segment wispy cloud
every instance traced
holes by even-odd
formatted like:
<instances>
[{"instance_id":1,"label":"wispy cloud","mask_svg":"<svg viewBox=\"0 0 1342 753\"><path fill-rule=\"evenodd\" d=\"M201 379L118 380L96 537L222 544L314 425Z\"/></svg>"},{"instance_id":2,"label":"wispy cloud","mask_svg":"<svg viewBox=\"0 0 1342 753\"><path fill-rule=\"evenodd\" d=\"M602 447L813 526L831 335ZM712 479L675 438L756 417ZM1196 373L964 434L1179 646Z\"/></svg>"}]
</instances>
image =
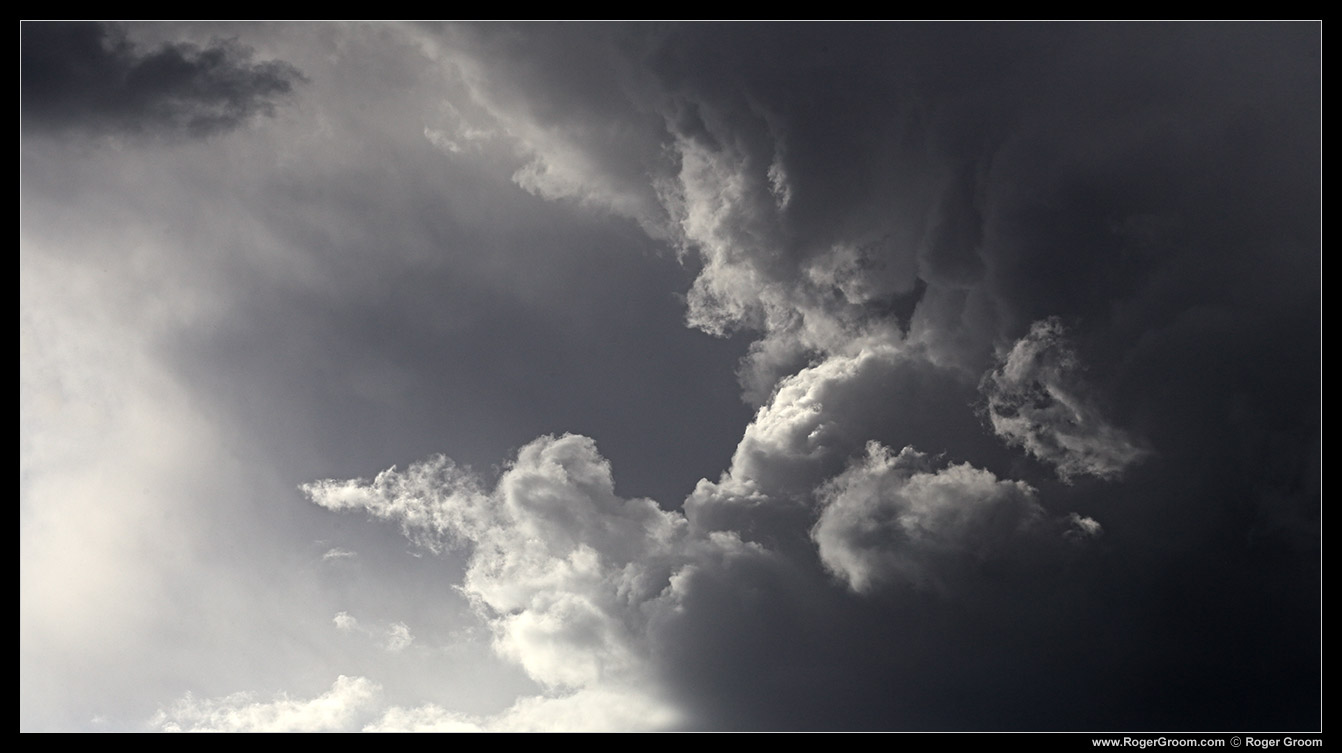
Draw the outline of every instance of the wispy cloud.
<instances>
[{"instance_id":1,"label":"wispy cloud","mask_svg":"<svg viewBox=\"0 0 1342 753\"><path fill-rule=\"evenodd\" d=\"M1056 469L1058 476L1067 483L1084 474L1110 480L1119 477L1126 468L1150 454L1138 441L1105 420L1090 396L1091 391L1082 376L1083 366L1067 341L1062 322L1052 318L1034 322L1027 334L1013 344L994 369L985 375L980 388L987 399L988 414L994 431L1011 445L1019 446Z\"/></svg>"},{"instance_id":2,"label":"wispy cloud","mask_svg":"<svg viewBox=\"0 0 1342 753\"><path fill-rule=\"evenodd\" d=\"M390 652L396 653L404 650L414 643L414 638L408 626L403 622L392 622L383 627L371 627L361 622L347 612L341 610L331 620L338 630L347 633L359 633L373 638L381 647Z\"/></svg>"}]
</instances>

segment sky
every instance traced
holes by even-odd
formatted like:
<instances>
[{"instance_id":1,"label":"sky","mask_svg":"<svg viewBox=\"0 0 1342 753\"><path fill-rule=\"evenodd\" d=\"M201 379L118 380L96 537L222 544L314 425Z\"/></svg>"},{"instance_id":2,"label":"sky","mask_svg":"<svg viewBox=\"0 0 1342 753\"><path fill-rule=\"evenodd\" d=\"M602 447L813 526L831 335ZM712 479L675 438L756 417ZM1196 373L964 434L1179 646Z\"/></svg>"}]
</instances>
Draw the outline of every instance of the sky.
<instances>
[{"instance_id":1,"label":"sky","mask_svg":"<svg viewBox=\"0 0 1342 753\"><path fill-rule=\"evenodd\" d=\"M21 731L1318 730L1321 726L1321 35L1320 23L684 23L20 23L20 727Z\"/></svg>"}]
</instances>

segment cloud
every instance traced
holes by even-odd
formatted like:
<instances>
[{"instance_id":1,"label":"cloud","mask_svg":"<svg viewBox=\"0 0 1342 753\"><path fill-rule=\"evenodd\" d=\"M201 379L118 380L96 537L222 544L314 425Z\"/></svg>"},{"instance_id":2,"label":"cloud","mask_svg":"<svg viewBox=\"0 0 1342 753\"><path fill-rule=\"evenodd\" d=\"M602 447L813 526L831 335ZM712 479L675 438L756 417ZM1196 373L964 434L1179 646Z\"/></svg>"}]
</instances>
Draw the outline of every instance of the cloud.
<instances>
[{"instance_id":1,"label":"cloud","mask_svg":"<svg viewBox=\"0 0 1342 753\"><path fill-rule=\"evenodd\" d=\"M825 482L828 467L842 467L846 439L832 444L814 427L853 418L842 411L826 413L822 403L784 389L748 429L732 469L716 485L703 481L682 512L663 510L651 500L616 497L610 467L589 438L573 435L541 437L521 448L489 491L481 479L441 456L365 480L313 482L302 489L312 502L332 510L359 510L400 524L406 536L430 548L466 547L471 552L460 587L493 634L493 649L546 688L544 695L518 701L510 711L490 717L446 711L434 705L392 708L370 729L655 729L684 724L686 709L670 695L685 661L702 666L704 657L674 659L681 651L696 654L703 623L721 619L719 600L795 599L808 591L831 588L802 566L816 549L825 566L861 594L897 581L953 596L975 570L1019 561L1039 564L1045 574L1063 561L1030 550L1065 540L1064 531L1093 524L1048 519L1030 487L963 464L941 468L911 448L897 455L872 442L867 457ZM835 378L834 391L863 367L886 362L870 354L818 370ZM807 466L806 455L813 455L809 471L789 473L789 465Z\"/></svg>"},{"instance_id":2,"label":"cloud","mask_svg":"<svg viewBox=\"0 0 1342 753\"><path fill-rule=\"evenodd\" d=\"M414 638L406 624L402 622L397 622L390 625L386 630L384 646L388 651L395 652L399 652L410 646L413 642Z\"/></svg>"},{"instance_id":3,"label":"cloud","mask_svg":"<svg viewBox=\"0 0 1342 753\"><path fill-rule=\"evenodd\" d=\"M255 693L242 692L211 699L198 699L189 693L155 714L148 725L157 732L522 732L540 731L561 732L623 731L673 728L680 718L665 705L652 702L639 688L586 689L554 697L537 696L520 698L510 707L496 714L472 714L450 711L432 703L415 707L385 706L383 686L366 678L339 675L329 691L310 699L294 699L283 693L268 701L257 700Z\"/></svg>"},{"instance_id":4,"label":"cloud","mask_svg":"<svg viewBox=\"0 0 1342 753\"><path fill-rule=\"evenodd\" d=\"M1044 702L1029 718L1042 718L1082 670L1061 672L1048 694L1007 680L1009 660L977 653L997 674L955 656L986 633L940 622L952 602L1001 627L1027 655L1045 643L1002 626L1051 614L1055 625L1077 625L1096 613L1138 615L1149 597L1123 596L1106 608L1052 594L1076 595L1090 562L1071 559L1076 545L1135 535L1130 511L1111 524L1110 513L1143 492L1122 485L1086 500L1004 450L995 437L1032 455L1066 483L1087 476L1122 482L1136 463L1155 454L1137 431L1118 427L1113 416L1144 430L1167 405L1128 370L1147 321L1161 312L1131 303L1155 292L1168 297L1172 278L1195 283L1198 262L1131 247L1112 229L1155 204L1202 203L1197 184L1143 154L1174 154L1231 117L1239 74L1215 74L1241 41L1287 48L1274 29L1250 41L1217 30L1167 34L1075 27L957 25L938 29L787 26L743 39L722 27L678 27L585 37L584 60L603 60L606 79L571 77L556 61L573 40L515 29L446 35L472 77L476 103L506 123L523 162L512 178L530 192L629 218L674 246L696 276L686 294L686 323L711 335L755 338L737 373L754 414L722 476L701 482L682 506L686 527L658 557L681 610L661 611L665 596L647 600L648 628L623 635L564 588L543 611L551 640L545 652L516 619L513 660L553 659L585 645L604 647L599 657L639 656L640 673L683 691L677 700L699 721L716 717L692 696L717 692L735 719L779 719L802 705L785 686L757 678L773 670L825 682L858 671L862 658L827 643L849 641L888 653L863 689L900 697L912 718L960 725L909 688L989 676L1015 692L995 693L997 710ZM1116 51L1154 43L1169 60L1206 55L1169 78L1137 64L1115 72L1091 52L1101 42ZM776 658L760 647L803 642L803 625L815 631L805 650L835 660L832 668ZM862 629L906 615L898 648L861 643ZM717 535L757 553L730 562L690 551ZM1059 324L1065 319L1086 335L1088 372ZM962 425L975 400L987 400L988 427ZM1158 175L1175 189L1154 199L1143 176ZM1031 323L1028 334L995 358L995 346ZM1215 84L1211 110L1180 93L1206 91ZM1145 573L1161 570L1147 555L1125 550ZM1161 102L1136 116L1124 102ZM807 623L807 609L823 612L833 623ZM774 705L751 718L750 698ZM758 605L768 617L746 614L742 604ZM1060 53L1082 67L1056 65ZM608 572L590 565L593 582Z\"/></svg>"},{"instance_id":5,"label":"cloud","mask_svg":"<svg viewBox=\"0 0 1342 753\"><path fill-rule=\"evenodd\" d=\"M282 694L270 701L258 701L253 693L242 692L216 699L198 699L188 694L165 709L161 709L150 722L150 726L161 731L216 732L329 732L358 730L361 720L374 705L382 692L380 685L365 678L340 675L329 691L308 700L294 699Z\"/></svg>"},{"instance_id":6,"label":"cloud","mask_svg":"<svg viewBox=\"0 0 1342 753\"><path fill-rule=\"evenodd\" d=\"M235 137L171 145L125 134L187 135L240 125L288 97L239 46L128 45L108 26L51 47L124 73L161 57L200 71L209 91L228 68L254 84L234 119L196 121L215 99L169 104L146 85L109 104L84 87L24 109L25 132L110 133L76 163L51 139L25 142L25 234L40 214L44 247L24 243L22 723L57 705L76 723L133 707L71 702L138 688L141 720L190 673L199 694L155 726L222 728L314 702L224 691L290 686L305 700L340 670L386 687L331 729L982 729L1292 727L1316 706L1317 582L1318 28L1275 25L524 25L236 27L262 57L283 56L313 76L295 116ZM359 555L359 568L330 567L346 550L295 559L325 527ZM104 640L109 616L146 648L133 668ZM385 522L436 557L411 556L361 515ZM199 559L227 564L222 577L165 578ZM33 360L70 341L90 348L52 365ZM136 41L179 33L156 25L127 29ZM318 507L277 504L301 481L303 491ZM256 599L255 584L283 582L271 599ZM162 442L198 433L211 442Z\"/></svg>"},{"instance_id":7,"label":"cloud","mask_svg":"<svg viewBox=\"0 0 1342 753\"><path fill-rule=\"evenodd\" d=\"M1117 479L1125 469L1150 453L1136 440L1104 419L1090 396L1091 390L1081 377L1082 365L1066 339L1065 329L1058 319L1051 318L1032 323L1028 333L1012 345L997 367L985 375L980 387L986 398L988 414L994 431L1010 444L1024 448L1028 453L1053 466L1061 479L1067 483L1084 474L1104 479Z\"/></svg>"},{"instance_id":8,"label":"cloud","mask_svg":"<svg viewBox=\"0 0 1342 753\"><path fill-rule=\"evenodd\" d=\"M414 642L414 638L408 626L403 622L394 622L383 628L366 627L344 610L335 615L332 621L338 630L345 633L356 632L372 637L386 650L393 653L397 653L409 647Z\"/></svg>"},{"instance_id":9,"label":"cloud","mask_svg":"<svg viewBox=\"0 0 1342 753\"><path fill-rule=\"evenodd\" d=\"M511 707L495 715L473 715L454 712L432 704L411 708L391 707L378 720L363 727L365 732L536 732L614 732L673 728L680 720L678 715L666 705L650 701L642 688L585 689L558 697L537 696L520 699Z\"/></svg>"},{"instance_id":10,"label":"cloud","mask_svg":"<svg viewBox=\"0 0 1342 753\"><path fill-rule=\"evenodd\" d=\"M357 619L353 617L346 612L343 611L336 614L332 620L336 627L343 632L348 632L358 628L358 623Z\"/></svg>"},{"instance_id":11,"label":"cloud","mask_svg":"<svg viewBox=\"0 0 1342 753\"><path fill-rule=\"evenodd\" d=\"M676 30L588 29L577 49L567 47L565 34L534 36L495 33L486 27L455 27L438 53L463 73L474 105L494 118L525 160L512 179L527 190L549 199L571 200L638 222L653 238L671 243L699 269L685 299L688 325L723 338L739 331L761 334L739 370L749 403L763 405L776 381L817 355L854 354L864 346L901 342L924 284L919 277L918 222L903 222L907 213L926 209L911 186L938 182L912 144L908 150L908 189L890 197L886 215L840 211L846 228L816 233L792 216L798 212L815 214L816 206L797 197L791 165L791 105L716 89L713 70L679 70L667 54L673 39L691 49L706 41ZM544 58L562 48L592 62L593 80L579 81ZM643 50L651 70L631 61L630 50ZM687 75L695 86L676 86L670 82ZM808 201L827 203L825 196L811 193ZM561 90L571 93L566 101L552 101Z\"/></svg>"},{"instance_id":12,"label":"cloud","mask_svg":"<svg viewBox=\"0 0 1342 753\"><path fill-rule=\"evenodd\" d=\"M330 509L363 509L376 516L399 521L409 538L435 550L453 544L471 548L468 566L460 588L490 625L497 653L521 666L534 680L555 691L605 688L644 676L650 656L646 635L649 619L675 596L672 580L688 550L685 519L677 513L665 512L649 499L622 500L614 494L610 468L586 436L540 437L520 450L491 492L485 493L477 479L441 456L411 466L403 473L391 468L371 481L324 481L303 486L311 501Z\"/></svg>"},{"instance_id":13,"label":"cloud","mask_svg":"<svg viewBox=\"0 0 1342 753\"><path fill-rule=\"evenodd\" d=\"M336 547L332 547L322 554L322 561L335 561L345 559L357 558L357 553L353 551L343 549Z\"/></svg>"},{"instance_id":14,"label":"cloud","mask_svg":"<svg viewBox=\"0 0 1342 753\"><path fill-rule=\"evenodd\" d=\"M304 78L296 68L281 61L252 62L252 51L236 42L219 41L203 48L188 44L167 44L146 52L136 48L117 27L99 23L29 22L21 23L21 105L24 130L62 130L199 137L233 129L257 115L270 115Z\"/></svg>"},{"instance_id":15,"label":"cloud","mask_svg":"<svg viewBox=\"0 0 1342 753\"><path fill-rule=\"evenodd\" d=\"M1036 555L1030 550L1049 545L1059 526L1050 526L1035 489L1020 481L998 480L992 473L964 464L939 467L935 460L907 446L898 453L873 441L867 445L867 454L818 490L823 510L811 533L825 566L858 592L867 592L895 583L948 592L948 580L961 570L999 568L1002 562ZM1077 539L1100 534L1100 524L1072 513L1067 532Z\"/></svg>"}]
</instances>

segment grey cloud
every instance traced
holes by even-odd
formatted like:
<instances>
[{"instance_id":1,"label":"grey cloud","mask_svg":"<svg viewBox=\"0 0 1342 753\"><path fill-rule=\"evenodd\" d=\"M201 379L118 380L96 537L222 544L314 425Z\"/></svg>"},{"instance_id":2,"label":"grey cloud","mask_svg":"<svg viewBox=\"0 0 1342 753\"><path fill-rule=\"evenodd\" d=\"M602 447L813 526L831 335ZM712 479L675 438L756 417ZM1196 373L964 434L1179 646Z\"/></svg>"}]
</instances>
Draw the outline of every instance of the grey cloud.
<instances>
[{"instance_id":1,"label":"grey cloud","mask_svg":"<svg viewBox=\"0 0 1342 753\"><path fill-rule=\"evenodd\" d=\"M203 136L235 128L255 116L272 114L279 103L291 95L304 76L294 67L282 61L253 62L251 51L237 42L220 41L203 48L190 44L169 44L150 50L141 50L127 40L118 27L97 23L27 22L21 24L21 102L23 126L27 131L68 129L137 134Z\"/></svg>"},{"instance_id":2,"label":"grey cloud","mask_svg":"<svg viewBox=\"0 0 1342 753\"><path fill-rule=\"evenodd\" d=\"M988 416L995 432L1010 444L1019 446L1054 468L1064 483L1084 474L1104 479L1118 478L1126 468L1150 453L1139 442L1108 422L1093 403L1090 389L1082 375L1084 368L1066 338L1065 329L1059 320L1052 318L1033 323L1028 333L1012 345L997 368L985 374L980 388L986 397Z\"/></svg>"},{"instance_id":3,"label":"grey cloud","mask_svg":"<svg viewBox=\"0 0 1342 753\"><path fill-rule=\"evenodd\" d=\"M1199 637L1214 614L1232 620L1236 600L1199 592L1194 580L1162 580L1179 551L1235 581L1248 576L1217 553L1246 532L1230 510L1257 494L1251 529L1282 513L1310 529L1312 490L1307 463L1271 450L1276 481L1248 468L1265 432L1307 459L1316 448L1317 258L1318 27L1307 24L814 25L688 25L622 36L620 61L652 73L636 93L614 88L535 118L544 124L585 117L626 127L650 111L664 117L645 134L671 161L643 160L670 231L698 275L687 296L689 323L711 333L744 332L758 338L738 371L749 402L760 407L722 479L702 482L684 505L691 524L801 551L778 540L809 516L809 486L835 474L868 439L949 455L999 479L1028 480L1055 540L1088 543L1142 589L1106 584L1110 604L1053 604L1055 626L1093 619L1147 632L1174 603L1196 601L1209 611L1172 620L1160 648L1203 693L1244 706L1251 694L1194 665L1239 641L1266 650L1248 628L1216 637L1217 649ZM674 623L680 647L721 643L717 677L676 674L687 688L712 688L736 719L783 719L805 705L781 680L752 708L750 683L772 652L720 637L736 629L781 653L799 616L776 604L768 620L732 611L736 587L725 574L698 572L705 605ZM1186 694L1159 693L1170 712L1153 713L1136 680L1116 704L1082 675L1107 670L1104 658L1087 658L1031 690L978 715L939 716L934 700L902 698L912 716L962 726L970 719L1047 719L1054 712L1079 720L1231 719L1191 707ZM905 427L960 415L984 372L996 430L1035 455L1044 467L982 448L983 426L925 442L887 439ZM996 346L1054 315L1070 324L1070 345L1040 334L997 360ZM796 571L757 590L812 604L825 587ZM496 69L514 87L542 89L562 68L533 62L531 75ZM550 132L557 142L595 166L619 152ZM1035 605L1041 596L1004 574L996 604ZM942 659L969 629L909 640ZM1312 545L1274 538L1286 559L1308 570ZM1137 656L1140 642L1101 630L1112 655ZM1060 591L1082 587L1091 565L1067 565ZM1269 630L1311 638L1310 625L1282 616ZM1255 712L1259 718L1290 716L1290 702L1275 699ZM943 379L936 391L901 391L916 375ZM1284 674L1235 659L1236 668L1262 678ZM1298 587L1284 568L1272 576L1286 594ZM1276 360L1253 358L1251 342L1271 350ZM859 657L824 654L851 671ZM1078 709L1082 697L1106 707L1103 712ZM1246 482L1230 497L1227 473ZM914 300L907 322L894 303ZM867 689L889 680L873 668ZM1097 490L1093 477L1121 482ZM1153 539L1170 550L1143 549Z\"/></svg>"},{"instance_id":4,"label":"grey cloud","mask_svg":"<svg viewBox=\"0 0 1342 753\"><path fill-rule=\"evenodd\" d=\"M822 400L782 390L776 398L777 417L760 416L745 437L732 470L717 484L702 482L681 513L662 510L650 500L616 498L611 470L590 439L573 435L540 438L520 449L488 493L480 482L464 485L457 468L441 456L367 481L322 481L303 487L312 502L334 510L361 510L401 524L408 537L432 548L454 541L472 551L461 588L491 627L497 653L522 667L548 691L496 717L469 716L432 706L390 709L375 729L527 729L534 725L569 728L545 710L566 708L591 728L667 728L718 724L680 695L696 685L693 674L724 667L717 651L733 651L754 621L775 612L789 622L821 620L818 604L833 601L837 592L801 541L818 547L819 561L863 594L899 582L953 597L973 595L978 609L1003 609L1004 598L1031 602L1021 584L1056 579L1067 557L1039 554L1069 538L1079 544L1099 531L1098 523L1078 515L1050 521L1029 486L963 464L940 468L912 449L896 457L873 443L868 455L815 492L822 510L815 512L807 485L819 483L845 443L814 435L826 419L851 423L851 413L826 414ZM839 640L850 626L841 620L827 626L813 625L813 641ZM748 651L733 655L729 675L761 658ZM761 646L787 636L775 626ZM730 633L730 638L710 638L713 624ZM1004 563L1012 585L997 583ZM799 672L810 660L785 662ZM861 363L836 363L841 372ZM993 587L1012 596L987 595ZM599 714L588 702L607 704Z\"/></svg>"},{"instance_id":5,"label":"grey cloud","mask_svg":"<svg viewBox=\"0 0 1342 753\"><path fill-rule=\"evenodd\" d=\"M610 721L635 726L697 726L707 720L679 697L684 672L707 671L721 663L703 631L718 623L738 641L754 620L773 610L793 620L837 592L796 542L816 537L820 560L864 593L895 578L944 593L981 593L986 584L978 572L1017 551L1061 536L1068 523L1047 520L1030 487L965 465L933 469L924 457L908 450L897 459L879 450L820 488L823 514L787 495L803 478L780 478L780 467L796 460L797 444L786 431L776 443L755 443L752 459L716 485L701 486L683 514L662 510L648 499L621 499L614 496L611 469L588 439L573 435L538 439L522 448L487 494L463 493L457 474L442 458L381 474L374 481L320 482L304 487L312 502L336 510L359 509L403 524L410 538L430 535L429 546L454 538L472 551L461 588L493 630L495 650L548 689L524 718L472 717L433 707L391 709L377 729L459 729L461 724L491 729L523 729L559 702L585 708L585 702L620 694L621 704L588 722L598 728ZM913 528L864 526L859 517L885 518L891 505L922 516ZM814 636L823 642L848 629L841 619ZM1031 571L1034 577L1056 577L1058 561ZM742 539L757 533L755 522L769 527L760 544ZM790 411L807 412L805 400L784 400ZM748 610L755 601L771 604L758 616ZM713 505L738 506L726 519ZM624 713L625 708L643 710L641 720ZM732 661L750 663L750 652Z\"/></svg>"},{"instance_id":6,"label":"grey cloud","mask_svg":"<svg viewBox=\"0 0 1342 753\"><path fill-rule=\"evenodd\" d=\"M771 396L745 428L727 469L716 481L702 480L682 506L693 526L707 530L735 530L755 541L755 536L775 541L803 534L811 524L814 489L843 470L850 461L863 454L867 442L874 440L893 446L932 446L954 457L997 468L1009 468L1007 455L980 426L972 406L975 396L973 383L956 370L932 366L917 349L903 350L889 344L866 348L851 356L835 355L804 367L778 381ZM923 405L939 405L937 412L924 411Z\"/></svg>"},{"instance_id":7,"label":"grey cloud","mask_svg":"<svg viewBox=\"0 0 1342 753\"><path fill-rule=\"evenodd\" d=\"M583 57L607 58L623 85L596 92L585 89L566 106L523 107L516 89L563 90L568 84L555 82L559 69L535 59L549 51L556 38L519 48L530 29L504 34L466 32L468 51L460 64L481 80L474 90L478 101L504 122L530 161L515 178L524 186L545 196L577 198L638 221L656 237L666 238L697 260L700 270L686 297L688 323L718 336L745 330L764 334L741 371L753 404L767 399L768 386L813 354L852 353L854 341L897 342L908 328L910 303L902 299L917 290L917 221L902 223L904 213L922 211L919 198L893 197L891 214L872 224L872 214L841 211L840 225L821 238L796 234L816 227L815 221L796 222L794 215L831 196L794 197L789 103L767 101L737 88L714 85L666 54L699 43L673 29L631 31L627 28L595 35ZM918 164L902 167L901 177L930 180ZM628 56L646 55L651 69L640 69ZM630 164L642 166L638 181L625 174ZM507 49L512 62L501 67L493 63ZM592 137L610 131L616 139Z\"/></svg>"},{"instance_id":8,"label":"grey cloud","mask_svg":"<svg viewBox=\"0 0 1342 753\"><path fill-rule=\"evenodd\" d=\"M330 625L335 610L414 626L415 646L362 667L332 648L294 697L309 698L337 672L377 679L388 699L348 720L351 728L1126 729L1302 728L1317 719L1319 440L1319 44L1317 24L1124 24L275 26L241 35L313 75L302 118L248 138L194 142L174 181L133 180L149 151L54 171L46 143L25 150L25 201L63 208L71 195L178 197L158 256L125 256L143 270L224 257L252 270L164 288L217 293L219 321L182 325L151 343L227 440L209 459L242 445L283 483L249 509L311 550L313 525L340 528L321 539L359 550L358 568L313 565L329 598L310 610L313 632L354 645ZM409 683L401 661L474 616L494 646L490 673L515 678L483 702L470 683L431 668ZM447 453L369 478L306 485L320 508L283 502L301 480L362 474L441 450ZM250 229L228 243L202 244L202 216ZM98 222L116 230L138 223L152 200ZM440 557L407 558L396 529ZM745 352L736 374L749 408L734 401L731 363ZM55 663L48 659L21 672L29 685ZM465 595L471 614L446 613ZM372 570L395 557L415 565Z\"/></svg>"},{"instance_id":9,"label":"grey cloud","mask_svg":"<svg viewBox=\"0 0 1342 753\"><path fill-rule=\"evenodd\" d=\"M865 456L818 490L823 510L811 533L824 564L857 592L866 592L895 583L945 591L959 569L1000 569L1004 560L1034 558L1059 532L1059 524L1049 525L1034 488L1020 481L998 480L992 473L963 464L938 467L934 460L908 446L897 453L872 441ZM1100 533L1099 523L1073 514L1066 531L1077 540Z\"/></svg>"}]
</instances>

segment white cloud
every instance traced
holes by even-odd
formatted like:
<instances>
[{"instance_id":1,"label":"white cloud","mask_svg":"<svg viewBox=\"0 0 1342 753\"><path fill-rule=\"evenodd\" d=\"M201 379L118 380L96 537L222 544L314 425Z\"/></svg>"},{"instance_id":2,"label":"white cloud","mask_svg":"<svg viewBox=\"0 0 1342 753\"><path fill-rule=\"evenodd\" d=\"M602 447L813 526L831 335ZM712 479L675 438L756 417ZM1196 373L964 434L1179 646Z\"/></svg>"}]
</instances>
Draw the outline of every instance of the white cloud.
<instances>
[{"instance_id":1,"label":"white cloud","mask_svg":"<svg viewBox=\"0 0 1342 753\"><path fill-rule=\"evenodd\" d=\"M1106 479L1118 478L1129 467L1150 453L1139 442L1108 422L1089 398L1090 390L1080 375L1081 364L1066 338L1065 328L1057 318L1049 318L1033 323L1028 333L1013 345L996 367L985 375L980 386L988 401L988 413L995 432L1010 444L1021 448L1055 468L1059 478L1069 483L1077 476L1088 475Z\"/></svg>"},{"instance_id":2,"label":"white cloud","mask_svg":"<svg viewBox=\"0 0 1342 753\"><path fill-rule=\"evenodd\" d=\"M392 707L386 710L379 720L369 723L362 729L366 732L482 732L487 730L478 716L450 711L434 704L426 704L415 708Z\"/></svg>"},{"instance_id":3,"label":"white cloud","mask_svg":"<svg viewBox=\"0 0 1342 753\"><path fill-rule=\"evenodd\" d=\"M472 715L449 711L431 703L413 708L392 707L378 720L363 727L367 732L523 732L538 731L561 732L611 732L670 729L680 721L680 715L668 706L651 699L643 689L614 687L601 689L585 689L566 695L554 697L537 696L520 699L507 710L492 716Z\"/></svg>"},{"instance_id":4,"label":"white cloud","mask_svg":"<svg viewBox=\"0 0 1342 753\"><path fill-rule=\"evenodd\" d=\"M322 556L322 561L329 561L354 558L357 557L357 553L352 551L339 548L329 548Z\"/></svg>"},{"instance_id":5,"label":"white cloud","mask_svg":"<svg viewBox=\"0 0 1342 753\"><path fill-rule=\"evenodd\" d=\"M433 551L440 551L444 545L462 536L469 541L482 534L489 514L484 508L488 503L475 476L466 468L460 468L445 456L435 456L402 472L393 467L379 474L371 483L361 480L340 481L326 480L304 485L303 492L324 507L334 510L362 509L379 518L398 521L408 538Z\"/></svg>"},{"instance_id":6,"label":"white cloud","mask_svg":"<svg viewBox=\"0 0 1342 753\"><path fill-rule=\"evenodd\" d=\"M687 525L681 515L660 510L650 499L623 500L615 496L609 466L585 436L543 437L523 447L491 493L481 492L478 482L441 456L412 466L403 473L391 468L372 481L320 482L303 487L315 503L335 510L360 506L380 517L397 519L411 538L436 548L452 541L470 544L472 551L461 589L491 626L496 652L520 665L535 680L551 690L596 690L638 678L646 669L648 653L644 632L651 604L665 592L683 551Z\"/></svg>"},{"instance_id":7,"label":"white cloud","mask_svg":"<svg viewBox=\"0 0 1342 753\"><path fill-rule=\"evenodd\" d=\"M581 690L560 695L523 697L498 714L469 714L447 710L433 703L414 707L381 707L382 686L366 678L340 675L327 692L310 699L294 699L283 693L268 701L257 700L256 693L242 692L214 699L198 699L189 693L157 713L148 724L159 732L420 732L627 731L669 729L681 721L679 714L640 688L619 686Z\"/></svg>"},{"instance_id":8,"label":"white cloud","mask_svg":"<svg viewBox=\"0 0 1342 753\"><path fill-rule=\"evenodd\" d=\"M152 727L162 731L225 732L328 732L357 730L381 693L381 687L367 678L340 675L327 692L309 700L291 699L284 693L269 701L257 701L253 693L238 693L215 699L197 699L189 693L165 709L161 709L149 723Z\"/></svg>"},{"instance_id":9,"label":"white cloud","mask_svg":"<svg viewBox=\"0 0 1342 753\"><path fill-rule=\"evenodd\" d=\"M359 625L358 620L347 613L342 611L334 615L333 622L339 631L348 632L358 629Z\"/></svg>"},{"instance_id":10,"label":"white cloud","mask_svg":"<svg viewBox=\"0 0 1342 753\"><path fill-rule=\"evenodd\" d=\"M691 636L706 604L779 588L790 565L768 546L790 546L776 536L771 544L748 543L741 536L767 529L790 541L805 542L808 530L825 567L861 594L895 583L952 593L978 568L1007 560L1029 561L1052 542L1095 536L1100 526L1088 518L1053 519L1046 515L1031 487L964 464L945 466L910 448L898 454L871 442L866 455L827 482L823 463L793 478L786 470L815 454L841 464L850 437L841 433L831 442L823 427L828 419L849 420L836 393L871 368L889 368L889 355L867 354L851 359L836 358L808 372L757 416L731 469L718 484L702 482L681 513L661 510L652 500L616 497L609 465L588 438L572 435L539 438L521 449L490 492L442 457L379 474L373 481L319 482L303 487L314 503L337 510L358 506L407 526L407 535L432 547L454 542L472 549L461 590L492 630L495 652L522 668L546 690L496 715L465 714L433 705L388 708L369 730L661 729L676 725L683 716L679 706L665 698L665 638L670 634Z\"/></svg>"}]
</instances>

